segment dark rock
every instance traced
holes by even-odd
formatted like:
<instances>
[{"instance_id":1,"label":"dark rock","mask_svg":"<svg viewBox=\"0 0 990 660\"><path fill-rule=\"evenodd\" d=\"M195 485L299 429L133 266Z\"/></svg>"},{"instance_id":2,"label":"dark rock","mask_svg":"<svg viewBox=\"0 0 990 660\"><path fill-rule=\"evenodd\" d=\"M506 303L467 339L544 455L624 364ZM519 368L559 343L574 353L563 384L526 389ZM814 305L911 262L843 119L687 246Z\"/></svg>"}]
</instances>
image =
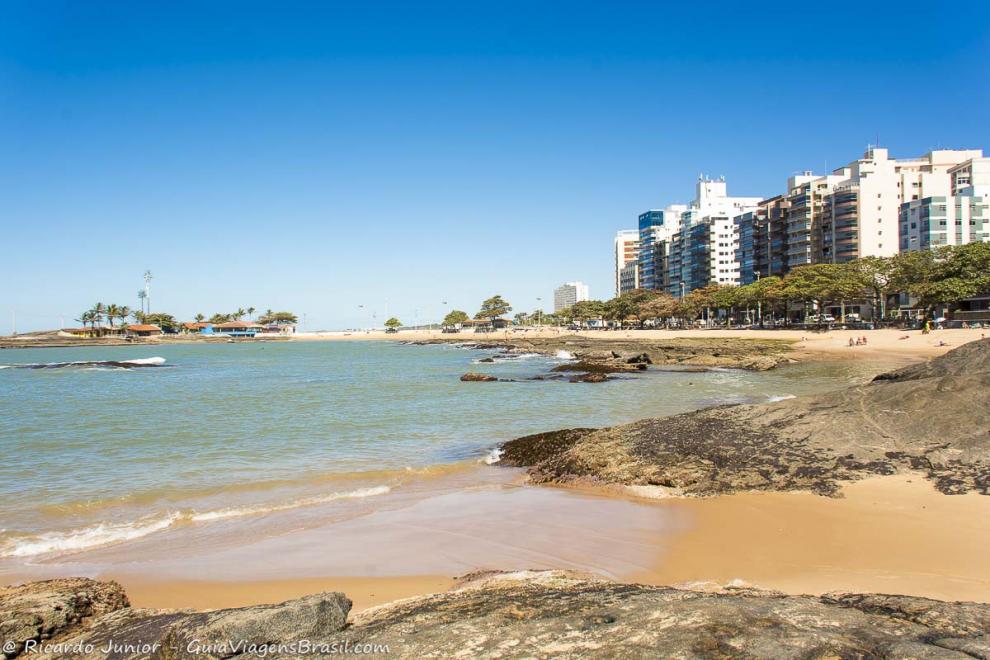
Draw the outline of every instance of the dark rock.
<instances>
[{"instance_id":1,"label":"dark rock","mask_svg":"<svg viewBox=\"0 0 990 660\"><path fill-rule=\"evenodd\" d=\"M599 383L607 381L611 379L604 373L587 373L574 376L569 379L569 382L574 383Z\"/></svg>"},{"instance_id":2,"label":"dark rock","mask_svg":"<svg viewBox=\"0 0 990 660\"><path fill-rule=\"evenodd\" d=\"M461 376L459 380L466 382L494 382L498 380L498 378L492 375L470 372Z\"/></svg>"},{"instance_id":3,"label":"dark rock","mask_svg":"<svg viewBox=\"0 0 990 660\"><path fill-rule=\"evenodd\" d=\"M358 642L390 645L405 657L450 656L482 657L749 658L959 658L986 657L990 605L970 603L944 603L921 598L898 597L896 605L877 609L874 603L837 593L826 597L790 596L761 590L728 588L706 592L614 583L559 571L476 575L448 593L410 599L359 613L348 632ZM938 613L929 619L926 610Z\"/></svg>"},{"instance_id":4,"label":"dark rock","mask_svg":"<svg viewBox=\"0 0 990 660\"><path fill-rule=\"evenodd\" d=\"M129 602L121 586L115 582L101 582L83 578L67 578L50 580L0 588L0 645L3 649L0 657L14 658L21 653L25 644L47 640L78 628L86 619L129 607ZM12 650L7 650L7 643L12 644Z\"/></svg>"},{"instance_id":5,"label":"dark rock","mask_svg":"<svg viewBox=\"0 0 990 660\"><path fill-rule=\"evenodd\" d=\"M488 357L478 360L479 363L494 363L495 361L494 357Z\"/></svg>"},{"instance_id":6,"label":"dark rock","mask_svg":"<svg viewBox=\"0 0 990 660\"><path fill-rule=\"evenodd\" d=\"M715 587L702 591L619 583L566 571L521 571L512 573L481 572L463 577L450 592L406 599L365 610L345 623L352 603L341 593L322 593L278 604L204 612L131 610L117 585L76 580L88 594L109 594L106 614L90 608L92 620L58 629L50 642L64 647L93 646L88 658L153 659L332 656L331 644L345 642L367 655L406 658L439 657L611 657L634 658L674 657L821 658L986 658L990 649L990 604L945 602L906 596L832 593L821 596L792 596L756 589ZM28 591L71 606L76 590L63 579L61 587L28 585ZM17 619L37 610L40 601L28 599L3 615ZM70 654L30 652L30 657L55 658ZM105 650L111 641L117 649L109 654Z\"/></svg>"},{"instance_id":7,"label":"dark rock","mask_svg":"<svg viewBox=\"0 0 990 660\"><path fill-rule=\"evenodd\" d=\"M604 362L578 361L558 365L551 370L557 372L573 372L577 371L582 372L603 374L629 372L646 368L645 364L641 365L637 364L631 365L620 362Z\"/></svg>"},{"instance_id":8,"label":"dark rock","mask_svg":"<svg viewBox=\"0 0 990 660\"><path fill-rule=\"evenodd\" d=\"M707 495L752 490L809 490L826 495L838 495L841 482L870 476L921 469L940 491L949 495L973 491L990 495L990 358L990 341L980 341L935 359L928 367L902 371L896 377L828 393L763 405L722 406L664 418L656 418L592 432L548 455L528 464L531 479L537 483L583 481L612 484L664 486L676 494Z\"/></svg>"},{"instance_id":9,"label":"dark rock","mask_svg":"<svg viewBox=\"0 0 990 660\"><path fill-rule=\"evenodd\" d=\"M502 452L499 465L506 466L521 466L532 465L556 455L572 446L583 437L597 430L593 428L574 428L537 434L523 437L505 443L501 446Z\"/></svg>"}]
</instances>

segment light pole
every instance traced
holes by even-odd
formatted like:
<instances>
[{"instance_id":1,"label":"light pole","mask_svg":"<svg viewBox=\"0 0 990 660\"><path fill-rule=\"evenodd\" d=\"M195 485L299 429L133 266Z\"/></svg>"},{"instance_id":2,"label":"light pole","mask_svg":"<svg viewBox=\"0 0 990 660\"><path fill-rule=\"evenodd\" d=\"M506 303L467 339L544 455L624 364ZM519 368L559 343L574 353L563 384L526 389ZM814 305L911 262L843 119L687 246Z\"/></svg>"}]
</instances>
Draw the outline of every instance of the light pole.
<instances>
[{"instance_id":1,"label":"light pole","mask_svg":"<svg viewBox=\"0 0 990 660\"><path fill-rule=\"evenodd\" d=\"M542 298L537 296L538 305L537 316L538 314L537 326L538 330L542 330Z\"/></svg>"},{"instance_id":2,"label":"light pole","mask_svg":"<svg viewBox=\"0 0 990 660\"><path fill-rule=\"evenodd\" d=\"M145 288L145 296L147 303L147 314L150 316L151 312L150 283L153 278L152 274L150 270L146 270L144 274Z\"/></svg>"}]
</instances>

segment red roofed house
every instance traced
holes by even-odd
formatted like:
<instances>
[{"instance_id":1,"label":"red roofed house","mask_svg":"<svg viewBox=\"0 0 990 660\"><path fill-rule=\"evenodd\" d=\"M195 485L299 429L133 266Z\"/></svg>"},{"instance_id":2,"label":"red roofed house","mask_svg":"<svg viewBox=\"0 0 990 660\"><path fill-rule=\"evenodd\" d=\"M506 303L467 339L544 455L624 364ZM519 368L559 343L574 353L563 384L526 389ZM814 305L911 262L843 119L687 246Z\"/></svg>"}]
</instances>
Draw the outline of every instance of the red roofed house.
<instances>
[{"instance_id":1,"label":"red roofed house","mask_svg":"<svg viewBox=\"0 0 990 660\"><path fill-rule=\"evenodd\" d=\"M144 337L157 336L162 334L162 330L159 326L155 325L135 324L137 325L130 325L126 327L126 335L130 337Z\"/></svg>"}]
</instances>

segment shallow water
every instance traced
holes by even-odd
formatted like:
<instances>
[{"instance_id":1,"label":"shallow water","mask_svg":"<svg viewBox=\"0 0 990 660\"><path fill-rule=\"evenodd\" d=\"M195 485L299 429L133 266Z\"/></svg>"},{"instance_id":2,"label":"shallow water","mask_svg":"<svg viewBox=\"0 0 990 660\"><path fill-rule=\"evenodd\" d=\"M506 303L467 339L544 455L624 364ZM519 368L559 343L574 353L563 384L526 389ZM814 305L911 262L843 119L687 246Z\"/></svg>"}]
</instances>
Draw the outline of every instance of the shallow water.
<instances>
[{"instance_id":1,"label":"shallow water","mask_svg":"<svg viewBox=\"0 0 990 660\"><path fill-rule=\"evenodd\" d=\"M543 381L463 383L457 379L466 371L488 372L512 380L545 373L564 359L531 355L479 365L477 359L495 353L447 346L410 346L381 342L292 342L36 349L0 351L0 403L0 558L10 561L43 561L55 555L155 538L167 530L201 535L209 526L236 522L259 533L285 528L291 511L293 526L322 523L337 516L346 520L427 493L431 478L463 488L479 479L471 473L497 443L525 434L569 426L599 426L676 413L718 403L761 402L844 386L864 379L881 369L878 365L807 363L762 373L727 370L699 373L645 372L598 385ZM18 365L55 365L59 367L19 369Z\"/></svg>"}]
</instances>

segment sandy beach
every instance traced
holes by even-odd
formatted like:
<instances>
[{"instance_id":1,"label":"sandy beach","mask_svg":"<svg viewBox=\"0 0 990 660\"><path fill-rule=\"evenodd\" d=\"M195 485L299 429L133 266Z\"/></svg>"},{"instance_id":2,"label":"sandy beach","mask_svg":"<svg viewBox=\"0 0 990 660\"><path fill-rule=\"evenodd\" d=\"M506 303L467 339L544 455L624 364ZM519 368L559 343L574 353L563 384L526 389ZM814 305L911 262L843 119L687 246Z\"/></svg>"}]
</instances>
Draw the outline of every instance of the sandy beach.
<instances>
[{"instance_id":1,"label":"sandy beach","mask_svg":"<svg viewBox=\"0 0 990 660\"><path fill-rule=\"evenodd\" d=\"M407 330L392 334L381 331L296 333L290 341L421 341L439 339L448 341L485 342L504 339L557 338L573 335L585 339L618 340L659 340L704 338L713 339L726 338L783 340L793 342L792 358L796 360L819 359L834 359L921 360L941 355L958 346L990 335L990 329L943 329L925 335L919 330L880 329L871 331L853 330L832 330L825 332L798 330L738 330L732 329L593 331L574 332L555 328L546 328L486 333L465 332L443 334L438 330ZM849 346L849 339L867 337L866 346Z\"/></svg>"},{"instance_id":2,"label":"sandy beach","mask_svg":"<svg viewBox=\"0 0 990 660\"><path fill-rule=\"evenodd\" d=\"M445 591L458 577L477 569L513 570L563 568L601 574L619 581L687 588L742 584L794 594L821 594L834 591L896 593L950 600L990 602L990 568L985 555L990 542L990 497L974 494L945 497L918 474L874 478L848 484L838 499L806 493L747 493L709 498L672 498L656 502L604 492L508 485L470 493L452 493L397 511L374 513L364 518L197 559L204 575L217 574L221 579L174 578L175 566L163 561L142 562L143 571L98 573L99 578L120 581L137 607L209 609L278 602L320 591L344 591L358 610L411 596ZM286 559L292 571L259 568L274 555ZM254 579L228 566L242 562L268 578ZM346 575L321 575L328 558Z\"/></svg>"}]
</instances>

